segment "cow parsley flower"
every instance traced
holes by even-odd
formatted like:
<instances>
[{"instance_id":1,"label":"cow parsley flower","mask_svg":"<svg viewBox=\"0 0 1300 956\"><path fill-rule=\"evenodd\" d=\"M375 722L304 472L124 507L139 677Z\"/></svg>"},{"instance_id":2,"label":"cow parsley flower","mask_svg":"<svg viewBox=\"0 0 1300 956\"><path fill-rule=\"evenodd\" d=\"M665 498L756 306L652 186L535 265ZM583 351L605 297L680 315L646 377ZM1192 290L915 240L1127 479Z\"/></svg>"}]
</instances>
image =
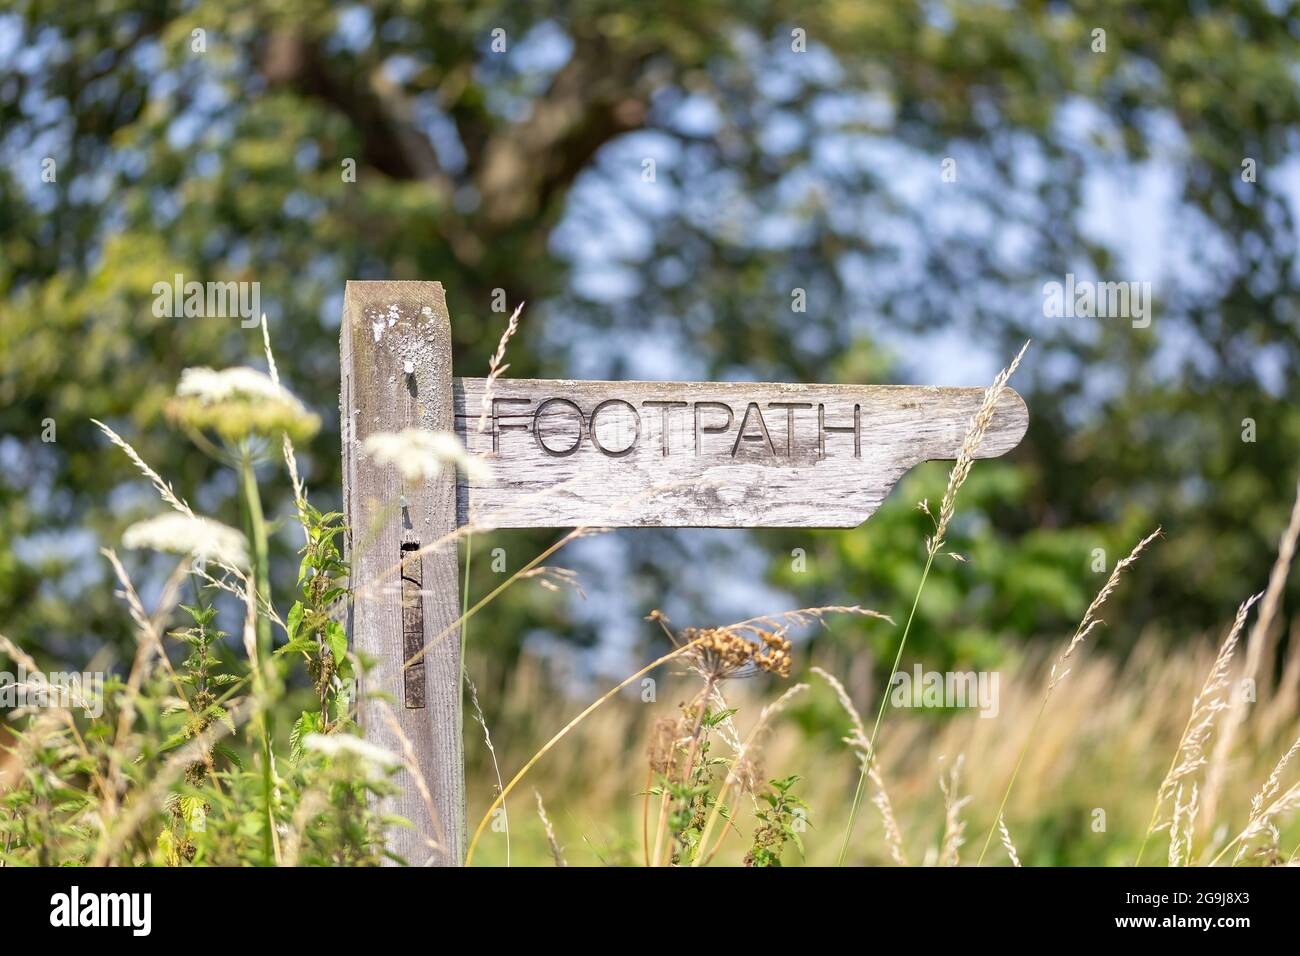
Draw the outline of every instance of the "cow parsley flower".
<instances>
[{"instance_id":1,"label":"cow parsley flower","mask_svg":"<svg viewBox=\"0 0 1300 956\"><path fill-rule=\"evenodd\" d=\"M363 452L381 465L394 464L407 481L429 480L439 475L445 466L458 467L473 481L484 482L491 480L491 470L482 459L469 453L454 434L416 429L406 429L400 432L379 432L367 437L363 445Z\"/></svg>"},{"instance_id":2,"label":"cow parsley flower","mask_svg":"<svg viewBox=\"0 0 1300 956\"><path fill-rule=\"evenodd\" d=\"M212 519L175 513L167 513L130 525L121 537L123 546L132 549L146 549L170 553L189 554L202 561L216 561L236 568L247 569L249 565L247 541L242 533Z\"/></svg>"},{"instance_id":3,"label":"cow parsley flower","mask_svg":"<svg viewBox=\"0 0 1300 956\"><path fill-rule=\"evenodd\" d=\"M291 392L262 372L244 366L220 370L198 367L184 369L174 397L167 405L167 414L174 422L196 429L211 429L228 441L238 441L252 434L268 437L286 433L291 439L304 441L311 438L320 428L320 418L310 411Z\"/></svg>"},{"instance_id":4,"label":"cow parsley flower","mask_svg":"<svg viewBox=\"0 0 1300 956\"><path fill-rule=\"evenodd\" d=\"M350 734L342 733L325 735L317 733L309 733L303 737L302 744L304 750L317 752L332 758L348 755L358 758L372 775L377 775L377 771L388 771L401 766L404 761L392 752Z\"/></svg>"}]
</instances>

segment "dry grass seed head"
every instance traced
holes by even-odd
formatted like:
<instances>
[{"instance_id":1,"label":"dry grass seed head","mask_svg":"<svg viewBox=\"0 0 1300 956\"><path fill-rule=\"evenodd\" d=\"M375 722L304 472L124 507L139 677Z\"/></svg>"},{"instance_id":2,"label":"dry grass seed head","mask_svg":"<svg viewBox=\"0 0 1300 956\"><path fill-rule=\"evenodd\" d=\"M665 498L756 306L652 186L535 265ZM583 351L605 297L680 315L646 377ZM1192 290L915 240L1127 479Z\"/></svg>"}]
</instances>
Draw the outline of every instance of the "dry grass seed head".
<instances>
[{"instance_id":1,"label":"dry grass seed head","mask_svg":"<svg viewBox=\"0 0 1300 956\"><path fill-rule=\"evenodd\" d=\"M1300 808L1300 783L1296 783L1261 811L1257 817L1249 822L1247 826L1233 842L1248 843L1265 832L1271 832L1275 843L1279 836L1273 819Z\"/></svg>"},{"instance_id":2,"label":"dry grass seed head","mask_svg":"<svg viewBox=\"0 0 1300 956\"><path fill-rule=\"evenodd\" d=\"M1288 524L1280 539L1277 553L1257 615L1246 641L1245 660L1234 677L1236 684L1255 680L1263 660L1289 574L1300 532L1300 485ZM1232 753L1237 731L1245 719L1247 698L1244 693L1233 694L1216 741L1206 776L1203 798L1202 816L1207 822L1213 820L1217 812L1219 797L1229 771L1229 759Z\"/></svg>"},{"instance_id":3,"label":"dry grass seed head","mask_svg":"<svg viewBox=\"0 0 1300 956\"><path fill-rule=\"evenodd\" d=\"M830 685L851 721L851 732L843 738L844 742L858 753L861 764L867 768L868 778L876 789L871 801L881 815L886 846L893 862L901 866L907 865L902 843L901 831L879 767L879 761L867 759L870 752L870 742L860 715L843 685L833 674L815 665L811 670L820 676Z\"/></svg>"},{"instance_id":4,"label":"dry grass seed head","mask_svg":"<svg viewBox=\"0 0 1300 956\"><path fill-rule=\"evenodd\" d=\"M998 819L997 824L1000 839L1007 852L1013 867L1021 867L1022 865L1006 824L1004 818L1000 816Z\"/></svg>"},{"instance_id":5,"label":"dry grass seed head","mask_svg":"<svg viewBox=\"0 0 1300 956\"><path fill-rule=\"evenodd\" d=\"M1252 798L1250 820L1253 821L1259 818L1268 802L1274 798L1280 789L1280 781L1281 775L1292 758L1300 749L1300 738L1297 739L1280 759L1275 766L1259 792Z\"/></svg>"},{"instance_id":6,"label":"dry grass seed head","mask_svg":"<svg viewBox=\"0 0 1300 956\"><path fill-rule=\"evenodd\" d=\"M1057 661L1052 667L1049 678L1049 694L1066 677L1069 671L1065 666L1080 645L1084 643L1093 630L1104 622L1095 616L1117 586L1124 571L1137 560L1139 556L1149 543L1162 534L1162 528L1158 528L1141 540L1126 557L1117 562L1110 575L1087 609L1071 640Z\"/></svg>"},{"instance_id":7,"label":"dry grass seed head","mask_svg":"<svg viewBox=\"0 0 1300 956\"><path fill-rule=\"evenodd\" d=\"M1183 816L1196 798L1195 790L1187 805L1181 802L1184 782L1198 773L1207 763L1206 748L1219 714L1229 707L1223 693L1228 686L1230 666L1250 609L1263 596L1260 592L1239 605L1232 626L1194 700L1191 713L1175 754L1171 768L1157 791L1154 817L1158 819L1160 808L1172 797L1174 802L1172 815L1169 821L1152 826L1151 832L1158 832L1169 827L1171 840L1170 859L1186 859L1190 854L1190 828L1194 828L1194 819L1183 822ZM1186 833L1180 833L1179 826L1184 826Z\"/></svg>"},{"instance_id":8,"label":"dry grass seed head","mask_svg":"<svg viewBox=\"0 0 1300 956\"><path fill-rule=\"evenodd\" d=\"M585 601L587 596L581 585L580 577L577 572L571 569L556 566L542 565L519 574L519 579L536 579L538 584L545 590L558 593L567 588L572 590Z\"/></svg>"},{"instance_id":9,"label":"dry grass seed head","mask_svg":"<svg viewBox=\"0 0 1300 956\"><path fill-rule=\"evenodd\" d=\"M954 512L956 495L968 477L976 454L993 419L997 406L1007 382L1018 366L1030 343L1027 341L1008 367L1002 370L985 392L981 405L969 421L963 443L949 476L949 480L941 503L935 533L927 542L928 553L932 557L942 549L945 534Z\"/></svg>"},{"instance_id":10,"label":"dry grass seed head","mask_svg":"<svg viewBox=\"0 0 1300 956\"><path fill-rule=\"evenodd\" d=\"M944 798L945 812L945 827L939 855L939 865L956 867L959 862L959 852L964 840L965 823L961 818L961 810L973 800L970 796L958 797L961 772L964 764L964 754L959 754L946 775L940 774L939 785Z\"/></svg>"},{"instance_id":11,"label":"dry grass seed head","mask_svg":"<svg viewBox=\"0 0 1300 956\"><path fill-rule=\"evenodd\" d=\"M567 867L567 863L563 854L563 848L559 845L551 822L547 814L540 792L534 789L538 813L546 835L548 846L554 862L557 867Z\"/></svg>"},{"instance_id":12,"label":"dry grass seed head","mask_svg":"<svg viewBox=\"0 0 1300 956\"><path fill-rule=\"evenodd\" d=\"M489 370L481 403L481 412L478 428L480 433L486 432L496 382L505 372L509 368L509 364L503 364L508 344L517 331L520 317L524 305L522 301L513 312L500 339L496 350L489 362Z\"/></svg>"}]
</instances>

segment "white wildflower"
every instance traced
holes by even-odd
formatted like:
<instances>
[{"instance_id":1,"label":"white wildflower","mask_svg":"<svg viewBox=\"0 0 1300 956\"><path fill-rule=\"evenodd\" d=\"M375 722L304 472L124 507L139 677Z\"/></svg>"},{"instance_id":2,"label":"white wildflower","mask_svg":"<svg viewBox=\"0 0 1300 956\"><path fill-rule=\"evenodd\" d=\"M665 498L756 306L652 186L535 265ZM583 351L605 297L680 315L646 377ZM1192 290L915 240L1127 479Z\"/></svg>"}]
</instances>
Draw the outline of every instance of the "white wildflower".
<instances>
[{"instance_id":1,"label":"white wildflower","mask_svg":"<svg viewBox=\"0 0 1300 956\"><path fill-rule=\"evenodd\" d=\"M402 766L401 758L389 751L353 735L342 733L326 735L311 733L304 737L302 743L304 749L317 752L329 757L335 758L344 754L350 754L359 758L370 766L386 770Z\"/></svg>"},{"instance_id":2,"label":"white wildflower","mask_svg":"<svg viewBox=\"0 0 1300 956\"><path fill-rule=\"evenodd\" d=\"M124 533L122 540L123 546L132 549L148 549L170 553L189 554L203 561L213 560L238 568L249 568L247 540L241 532L211 519L174 513L167 513L130 525Z\"/></svg>"},{"instance_id":3,"label":"white wildflower","mask_svg":"<svg viewBox=\"0 0 1300 956\"><path fill-rule=\"evenodd\" d=\"M218 371L205 367L194 367L183 370L176 392L177 396L193 396L203 404L210 405L240 397L284 401L305 412L306 410L295 396L264 373L250 367L234 367Z\"/></svg>"},{"instance_id":4,"label":"white wildflower","mask_svg":"<svg viewBox=\"0 0 1300 956\"><path fill-rule=\"evenodd\" d=\"M468 453L457 437L450 432L436 432L418 429L406 429L398 433L380 432L367 437L363 445L363 452L381 465L395 464L405 479L412 481L435 478L446 466L459 467L472 481L483 482L491 480L491 470L480 457Z\"/></svg>"},{"instance_id":5,"label":"white wildflower","mask_svg":"<svg viewBox=\"0 0 1300 956\"><path fill-rule=\"evenodd\" d=\"M180 424L199 429L212 428L229 440L238 440L250 434L271 435L284 433L293 438L305 440L315 434L320 425L319 418L285 387L268 375L249 367L236 367L218 371L204 367L184 369L175 396L168 405L168 416Z\"/></svg>"}]
</instances>

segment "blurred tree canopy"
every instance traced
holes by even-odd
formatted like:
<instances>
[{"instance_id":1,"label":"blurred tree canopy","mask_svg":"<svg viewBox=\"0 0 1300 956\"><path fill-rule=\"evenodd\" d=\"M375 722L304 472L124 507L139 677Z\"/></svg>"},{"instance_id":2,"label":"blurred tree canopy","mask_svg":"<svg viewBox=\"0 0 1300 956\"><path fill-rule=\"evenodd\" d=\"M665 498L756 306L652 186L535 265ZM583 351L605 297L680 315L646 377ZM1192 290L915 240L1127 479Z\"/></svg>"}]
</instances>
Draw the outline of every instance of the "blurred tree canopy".
<instances>
[{"instance_id":1,"label":"blurred tree canopy","mask_svg":"<svg viewBox=\"0 0 1300 956\"><path fill-rule=\"evenodd\" d=\"M287 383L336 423L338 314L346 278L437 278L446 285L461 370L482 370L504 324L493 294L529 303L510 374L624 374L648 349L677 357L691 374L818 381L947 380L924 347L889 355L873 342L948 329L989 354L1009 357L1026 337L1037 341L1015 383L1032 409L1027 443L1006 462L978 465L954 547L975 559L929 589L923 623L978 658L990 637L1064 627L1101 581L1090 569L1093 548L1105 548L1108 568L1144 530L1163 523L1169 539L1142 562L1116 613L1133 629L1153 619L1179 630L1215 624L1263 581L1294 493L1300 438L1295 210L1284 185L1297 179L1297 5L1280 2L921 3L887 0L626 3L622 0L520 3L401 0L353 6L303 0L61 3L11 0L0 8L0 621L17 637L72 649L125 626L95 571L92 546L158 506L124 457L108 450L88 419L112 423L201 510L233 520L232 490L159 419L182 367L258 363L261 340L233 319L155 317L152 286L162 280L257 281ZM1041 285L1069 273L1146 280L1094 227L1108 212L1087 194L1095 172L1133 183L1152 168L1169 196L1180 268L1157 283L1153 324L1044 318ZM942 492L942 472L908 483L863 531L811 537L810 578L775 572L792 590L872 603L910 592L925 519L911 505ZM337 496L337 430L317 438L307 468L315 495ZM791 536L770 535L776 555L789 554ZM955 159L956 182L942 179L943 159ZM792 311L793 290L804 290L807 311ZM1256 441L1241 440L1245 418L1255 420Z\"/></svg>"}]
</instances>

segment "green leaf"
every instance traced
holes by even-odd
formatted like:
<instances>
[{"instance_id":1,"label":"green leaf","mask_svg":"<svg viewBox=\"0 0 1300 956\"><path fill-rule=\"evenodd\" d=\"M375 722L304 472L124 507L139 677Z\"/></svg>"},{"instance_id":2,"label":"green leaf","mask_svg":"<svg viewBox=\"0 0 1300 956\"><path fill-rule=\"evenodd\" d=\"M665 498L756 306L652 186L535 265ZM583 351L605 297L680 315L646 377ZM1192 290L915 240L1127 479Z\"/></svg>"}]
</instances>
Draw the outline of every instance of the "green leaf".
<instances>
[{"instance_id":1,"label":"green leaf","mask_svg":"<svg viewBox=\"0 0 1300 956\"><path fill-rule=\"evenodd\" d=\"M202 830L206 828L207 808L204 800L196 796L183 796L180 802L181 814L187 825L192 830Z\"/></svg>"},{"instance_id":2,"label":"green leaf","mask_svg":"<svg viewBox=\"0 0 1300 956\"><path fill-rule=\"evenodd\" d=\"M218 744L213 747L214 753L223 757L238 769L243 770L242 758L233 750L223 745Z\"/></svg>"},{"instance_id":3,"label":"green leaf","mask_svg":"<svg viewBox=\"0 0 1300 956\"><path fill-rule=\"evenodd\" d=\"M228 728L231 733L235 732L235 725L231 716L227 710L219 705L213 705L208 712L213 720L223 723Z\"/></svg>"},{"instance_id":4,"label":"green leaf","mask_svg":"<svg viewBox=\"0 0 1300 956\"><path fill-rule=\"evenodd\" d=\"M340 662L346 659L348 645L346 631L339 622L330 620L327 626L327 641L335 661Z\"/></svg>"},{"instance_id":5,"label":"green leaf","mask_svg":"<svg viewBox=\"0 0 1300 956\"><path fill-rule=\"evenodd\" d=\"M174 836L169 829L164 829L159 834L156 844L166 866L180 866L180 859L177 850Z\"/></svg>"},{"instance_id":6,"label":"green leaf","mask_svg":"<svg viewBox=\"0 0 1300 956\"><path fill-rule=\"evenodd\" d=\"M280 656L293 653L303 653L309 655L315 651L317 645L311 638L303 637L299 637L278 648L273 652L275 656Z\"/></svg>"},{"instance_id":7,"label":"green leaf","mask_svg":"<svg viewBox=\"0 0 1300 956\"><path fill-rule=\"evenodd\" d=\"M309 734L320 732L320 716L318 711L303 711L291 729L290 740L290 747L291 759L299 760L303 757L302 739Z\"/></svg>"},{"instance_id":8,"label":"green leaf","mask_svg":"<svg viewBox=\"0 0 1300 956\"><path fill-rule=\"evenodd\" d=\"M189 739L184 733L179 733L171 736L164 740L158 747L159 752L165 752L183 744Z\"/></svg>"}]
</instances>

